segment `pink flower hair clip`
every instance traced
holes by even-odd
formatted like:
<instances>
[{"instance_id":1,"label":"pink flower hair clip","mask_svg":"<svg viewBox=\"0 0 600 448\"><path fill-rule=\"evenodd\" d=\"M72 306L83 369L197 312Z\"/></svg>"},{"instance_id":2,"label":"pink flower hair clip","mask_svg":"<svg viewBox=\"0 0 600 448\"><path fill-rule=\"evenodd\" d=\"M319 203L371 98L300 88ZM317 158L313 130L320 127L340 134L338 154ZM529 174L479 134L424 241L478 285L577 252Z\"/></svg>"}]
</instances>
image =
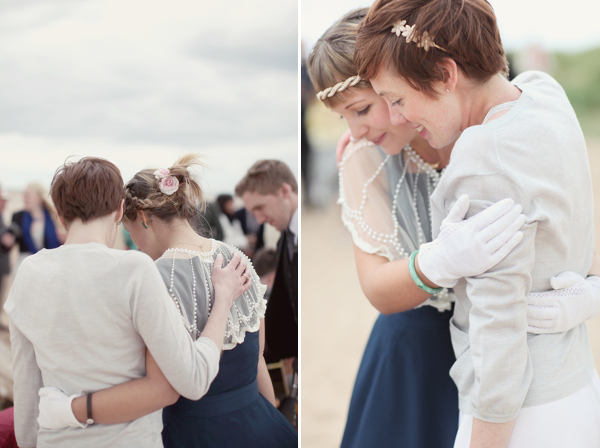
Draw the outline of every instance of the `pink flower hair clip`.
<instances>
[{"instance_id":1,"label":"pink flower hair clip","mask_svg":"<svg viewBox=\"0 0 600 448\"><path fill-rule=\"evenodd\" d=\"M157 170L153 173L155 177L159 183L159 188L161 192L169 196L176 192L179 187L179 182L176 176L170 175L170 170L166 168L162 168Z\"/></svg>"}]
</instances>

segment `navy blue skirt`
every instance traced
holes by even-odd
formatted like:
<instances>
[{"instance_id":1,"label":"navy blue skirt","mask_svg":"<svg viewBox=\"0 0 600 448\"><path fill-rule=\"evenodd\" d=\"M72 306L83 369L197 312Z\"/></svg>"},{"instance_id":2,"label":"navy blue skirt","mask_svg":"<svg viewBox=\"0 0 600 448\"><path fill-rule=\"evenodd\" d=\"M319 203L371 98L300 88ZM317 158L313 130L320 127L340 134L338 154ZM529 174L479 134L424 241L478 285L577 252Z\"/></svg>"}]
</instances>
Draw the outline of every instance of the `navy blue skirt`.
<instances>
[{"instance_id":1,"label":"navy blue skirt","mask_svg":"<svg viewBox=\"0 0 600 448\"><path fill-rule=\"evenodd\" d=\"M452 448L458 426L458 392L448 373L455 360L449 333L449 322L453 311L440 312L428 305L420 308L387 316L381 314L376 321L365 350L356 379L341 448Z\"/></svg>"},{"instance_id":2,"label":"navy blue skirt","mask_svg":"<svg viewBox=\"0 0 600 448\"><path fill-rule=\"evenodd\" d=\"M182 397L174 404L163 409L163 444L166 448L296 448L298 444L298 433L281 412L259 393L257 379L257 367L259 352L259 331L251 333L247 333L243 342L231 350L223 351L220 362L220 369L207 394L198 401L192 401Z\"/></svg>"}]
</instances>

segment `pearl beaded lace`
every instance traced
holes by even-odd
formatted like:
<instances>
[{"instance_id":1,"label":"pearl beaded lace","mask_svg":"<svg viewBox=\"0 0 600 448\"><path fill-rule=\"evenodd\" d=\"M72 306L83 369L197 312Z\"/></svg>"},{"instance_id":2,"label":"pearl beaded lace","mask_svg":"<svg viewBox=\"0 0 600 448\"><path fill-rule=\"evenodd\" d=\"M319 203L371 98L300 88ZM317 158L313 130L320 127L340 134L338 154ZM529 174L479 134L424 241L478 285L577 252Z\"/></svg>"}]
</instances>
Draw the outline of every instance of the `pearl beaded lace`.
<instances>
[{"instance_id":1,"label":"pearl beaded lace","mask_svg":"<svg viewBox=\"0 0 600 448\"><path fill-rule=\"evenodd\" d=\"M233 348L244 340L246 332L258 331L260 327L260 319L264 317L266 306L266 301L263 297L267 287L261 284L259 279L253 268L250 260L243 253L231 246L212 240L212 249L204 252L180 248L170 248L157 260L156 264L163 277L169 281L168 290L181 316L186 328L194 340L199 337L209 317L214 299L214 291L212 287L211 276L215 256L220 252L223 256L225 264L229 262L235 253L238 253L250 268L252 284L250 288L234 301L228 316L223 348L228 350Z\"/></svg>"},{"instance_id":2,"label":"pearl beaded lace","mask_svg":"<svg viewBox=\"0 0 600 448\"><path fill-rule=\"evenodd\" d=\"M383 256L391 261L407 257L422 244L431 241L431 210L429 199L440 179L440 174L417 154L410 145L406 145L398 156L387 155L372 143L365 140L360 140L349 145L345 152L339 171L339 203L342 207L342 221L351 233L354 244L363 251ZM441 311L449 309L454 296L445 289L428 300L423 304L433 306Z\"/></svg>"}]
</instances>

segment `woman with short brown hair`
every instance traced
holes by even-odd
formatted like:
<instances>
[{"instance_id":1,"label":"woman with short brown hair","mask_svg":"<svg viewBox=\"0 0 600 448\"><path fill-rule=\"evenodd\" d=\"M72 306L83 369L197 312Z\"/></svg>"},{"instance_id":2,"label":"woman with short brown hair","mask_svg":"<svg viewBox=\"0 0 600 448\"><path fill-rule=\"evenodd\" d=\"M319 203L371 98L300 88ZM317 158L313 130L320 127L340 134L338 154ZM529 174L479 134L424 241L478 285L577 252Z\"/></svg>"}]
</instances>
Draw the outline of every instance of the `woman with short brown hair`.
<instances>
[{"instance_id":1,"label":"woman with short brown hair","mask_svg":"<svg viewBox=\"0 0 600 448\"><path fill-rule=\"evenodd\" d=\"M470 214L507 195L523 206L527 220L523 228L524 239L501 263L483 275L459 280L454 290L458 300L451 323L452 340L457 360L450 373L458 388L462 416L455 447L494 447L568 446L591 447L600 446L600 381L595 371L585 324L560 334L527 335L526 295L550 288L549 278L569 268L583 278L589 270L593 259L593 210L591 182L584 139L577 118L561 86L547 74L536 72L523 73L510 82L505 78L506 62L492 6L484 0L377 0L358 30L355 59L359 72L388 103L393 124L412 127L436 149L454 143L452 159L431 199L434 232L462 193L472 197ZM413 255L425 284L432 269L427 245Z\"/></svg>"}]
</instances>

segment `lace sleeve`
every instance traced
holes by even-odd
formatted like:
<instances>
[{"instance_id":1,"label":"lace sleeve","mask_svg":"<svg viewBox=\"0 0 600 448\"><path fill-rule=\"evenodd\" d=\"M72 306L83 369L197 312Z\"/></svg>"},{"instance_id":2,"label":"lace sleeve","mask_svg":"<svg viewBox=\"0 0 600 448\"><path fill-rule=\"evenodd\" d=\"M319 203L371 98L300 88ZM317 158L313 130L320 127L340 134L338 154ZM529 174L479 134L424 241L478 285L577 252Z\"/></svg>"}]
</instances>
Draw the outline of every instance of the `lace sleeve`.
<instances>
[{"instance_id":1,"label":"lace sleeve","mask_svg":"<svg viewBox=\"0 0 600 448\"><path fill-rule=\"evenodd\" d=\"M384 154L373 144L365 140L361 140L350 144L346 150L339 171L339 198L338 202L342 207L341 213L343 223L352 235L353 243L360 249L365 252L385 257L390 261L407 257L407 250L402 246L400 238L410 239L398 225L393 212L393 196L385 167L390 161L390 156ZM412 244L408 250L413 250Z\"/></svg>"},{"instance_id":2,"label":"lace sleeve","mask_svg":"<svg viewBox=\"0 0 600 448\"><path fill-rule=\"evenodd\" d=\"M214 255L221 253L224 258L224 263L228 263L236 252L238 253L249 267L251 274L251 279L252 283L251 287L238 298L234 302L229 312L223 345L223 350L229 350L233 348L238 344L243 342L247 332L254 332L259 330L260 326L260 319L264 318L265 314L267 301L264 297L267 287L261 283L259 278L255 271L249 258L239 250L223 243L216 243L217 247Z\"/></svg>"},{"instance_id":3,"label":"lace sleeve","mask_svg":"<svg viewBox=\"0 0 600 448\"><path fill-rule=\"evenodd\" d=\"M183 249L169 249L157 260L156 265L163 279L188 331L193 339L197 339L206 325L214 300L214 290L211 279L215 258L220 252L223 256L225 264L229 263L235 253L239 254L248 266L251 272L251 280L252 284L249 289L234 301L228 315L223 346L223 350L230 350L243 341L247 332L259 331L260 325L260 319L264 318L266 307L266 301L264 297L266 286L262 284L249 259L237 249L222 242L212 240L212 247L210 251L201 252Z\"/></svg>"},{"instance_id":4,"label":"lace sleeve","mask_svg":"<svg viewBox=\"0 0 600 448\"><path fill-rule=\"evenodd\" d=\"M341 213L343 223L352 235L353 243L364 252L384 257L390 261L406 258L422 244L431 241L431 224L429 197L439 181L440 174L423 161L410 146L404 147L400 154L395 156L386 155L380 148L365 140L360 140L349 145L345 152L339 171L339 203L342 207ZM454 296L452 292L445 289L430 298L423 304L432 306L441 311L450 309Z\"/></svg>"}]
</instances>

